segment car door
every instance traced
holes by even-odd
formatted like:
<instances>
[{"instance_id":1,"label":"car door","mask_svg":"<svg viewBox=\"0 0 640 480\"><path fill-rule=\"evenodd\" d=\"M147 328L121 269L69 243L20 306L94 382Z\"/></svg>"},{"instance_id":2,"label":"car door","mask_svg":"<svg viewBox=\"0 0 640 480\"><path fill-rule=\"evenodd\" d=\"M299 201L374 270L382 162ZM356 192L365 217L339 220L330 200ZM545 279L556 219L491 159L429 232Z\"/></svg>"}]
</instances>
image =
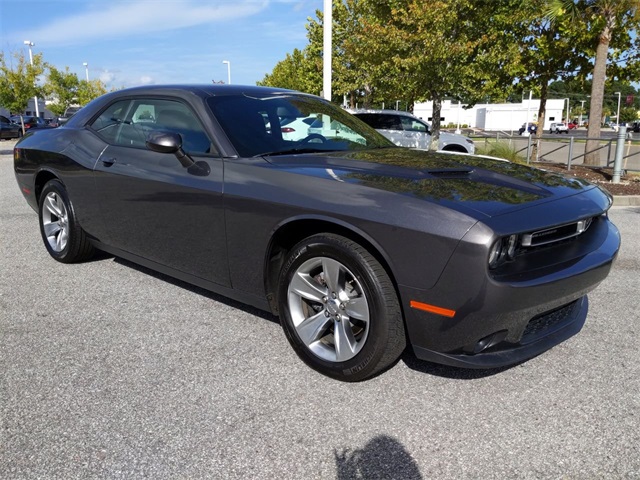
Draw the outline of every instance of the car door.
<instances>
[{"instance_id":1,"label":"car door","mask_svg":"<svg viewBox=\"0 0 640 480\"><path fill-rule=\"evenodd\" d=\"M116 102L105 109L91 124L91 128L108 143L97 162L94 173L96 194L101 200L101 211L104 243L143 258L224 286L229 286L223 203L223 162L198 118L188 105L176 100L161 98L134 98ZM184 149L196 163L205 167L196 171L183 167L174 154L157 153L146 148L145 143L148 134L153 131L169 131L181 134Z\"/></svg>"},{"instance_id":2,"label":"car door","mask_svg":"<svg viewBox=\"0 0 640 480\"><path fill-rule=\"evenodd\" d=\"M0 116L0 138L12 138L13 135L14 137L13 129L9 120L9 119L3 116Z\"/></svg>"},{"instance_id":3,"label":"car door","mask_svg":"<svg viewBox=\"0 0 640 480\"><path fill-rule=\"evenodd\" d=\"M429 129L426 124L408 116L400 116L403 129L403 136L406 143L402 146L421 149L429 149L430 138Z\"/></svg>"}]
</instances>

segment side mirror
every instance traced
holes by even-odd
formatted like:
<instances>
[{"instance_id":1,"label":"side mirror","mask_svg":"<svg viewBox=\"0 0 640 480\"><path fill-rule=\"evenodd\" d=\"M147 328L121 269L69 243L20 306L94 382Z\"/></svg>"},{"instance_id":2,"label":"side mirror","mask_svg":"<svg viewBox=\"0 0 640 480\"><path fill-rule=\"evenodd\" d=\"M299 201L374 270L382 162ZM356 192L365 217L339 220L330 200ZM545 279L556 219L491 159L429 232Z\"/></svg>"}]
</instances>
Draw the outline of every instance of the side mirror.
<instances>
[{"instance_id":1,"label":"side mirror","mask_svg":"<svg viewBox=\"0 0 640 480\"><path fill-rule=\"evenodd\" d=\"M160 131L156 131L149 134L145 143L147 148L152 151L159 153L173 153L184 168L189 168L195 163L184 151L182 148L182 139L180 135L174 132Z\"/></svg>"},{"instance_id":2,"label":"side mirror","mask_svg":"<svg viewBox=\"0 0 640 480\"><path fill-rule=\"evenodd\" d=\"M174 154L184 168L191 174L197 176L208 176L211 170L208 164L203 161L194 162L186 153L182 148L182 139L179 134L172 132L155 131L149 134L145 143L149 150L159 153L170 153Z\"/></svg>"},{"instance_id":3,"label":"side mirror","mask_svg":"<svg viewBox=\"0 0 640 480\"><path fill-rule=\"evenodd\" d=\"M156 131L149 134L146 141L147 148L155 152L162 153L177 153L182 148L182 140L179 134L171 132Z\"/></svg>"}]
</instances>

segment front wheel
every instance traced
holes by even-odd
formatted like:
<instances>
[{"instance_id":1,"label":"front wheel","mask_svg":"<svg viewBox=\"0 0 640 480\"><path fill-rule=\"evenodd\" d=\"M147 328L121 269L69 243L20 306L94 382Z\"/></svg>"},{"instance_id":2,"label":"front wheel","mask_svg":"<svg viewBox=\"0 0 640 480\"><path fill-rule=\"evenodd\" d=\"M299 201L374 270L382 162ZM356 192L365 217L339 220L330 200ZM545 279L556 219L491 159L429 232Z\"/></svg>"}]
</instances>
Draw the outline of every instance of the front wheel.
<instances>
[{"instance_id":1,"label":"front wheel","mask_svg":"<svg viewBox=\"0 0 640 480\"><path fill-rule=\"evenodd\" d=\"M49 181L44 187L39 200L39 220L41 234L46 248L53 258L63 263L71 263L83 261L91 257L94 252L94 248L90 243L85 233L77 222L74 209L63 184L58 180L54 179Z\"/></svg>"},{"instance_id":2,"label":"front wheel","mask_svg":"<svg viewBox=\"0 0 640 480\"><path fill-rule=\"evenodd\" d=\"M280 275L279 294L280 319L287 338L300 358L312 368L330 377L345 381L360 381L372 376L394 363L405 348L406 343L402 316L394 286L382 265L362 246L341 236L330 234L319 234L301 241L290 252Z\"/></svg>"}]
</instances>

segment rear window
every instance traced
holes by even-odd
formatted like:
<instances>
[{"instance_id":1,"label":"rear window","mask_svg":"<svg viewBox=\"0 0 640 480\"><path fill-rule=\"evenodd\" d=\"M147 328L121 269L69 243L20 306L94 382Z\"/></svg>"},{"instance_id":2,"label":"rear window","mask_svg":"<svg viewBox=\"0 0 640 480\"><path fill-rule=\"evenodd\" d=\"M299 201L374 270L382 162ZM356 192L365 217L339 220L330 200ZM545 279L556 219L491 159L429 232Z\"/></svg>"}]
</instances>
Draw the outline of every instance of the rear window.
<instances>
[{"instance_id":1,"label":"rear window","mask_svg":"<svg viewBox=\"0 0 640 480\"><path fill-rule=\"evenodd\" d=\"M396 115L372 113L357 113L354 115L375 129L398 130L403 130L402 124L400 116Z\"/></svg>"}]
</instances>

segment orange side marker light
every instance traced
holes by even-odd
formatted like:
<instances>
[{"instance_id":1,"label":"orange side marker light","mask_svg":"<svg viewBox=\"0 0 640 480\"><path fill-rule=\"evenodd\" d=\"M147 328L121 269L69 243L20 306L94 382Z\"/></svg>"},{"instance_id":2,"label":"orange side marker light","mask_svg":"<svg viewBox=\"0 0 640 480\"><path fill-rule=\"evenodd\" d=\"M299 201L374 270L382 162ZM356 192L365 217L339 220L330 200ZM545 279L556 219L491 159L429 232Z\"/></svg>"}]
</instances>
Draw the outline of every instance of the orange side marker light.
<instances>
[{"instance_id":1,"label":"orange side marker light","mask_svg":"<svg viewBox=\"0 0 640 480\"><path fill-rule=\"evenodd\" d=\"M450 318L454 317L456 312L453 310L448 309L412 300L410 303L411 308L414 308Z\"/></svg>"}]
</instances>

